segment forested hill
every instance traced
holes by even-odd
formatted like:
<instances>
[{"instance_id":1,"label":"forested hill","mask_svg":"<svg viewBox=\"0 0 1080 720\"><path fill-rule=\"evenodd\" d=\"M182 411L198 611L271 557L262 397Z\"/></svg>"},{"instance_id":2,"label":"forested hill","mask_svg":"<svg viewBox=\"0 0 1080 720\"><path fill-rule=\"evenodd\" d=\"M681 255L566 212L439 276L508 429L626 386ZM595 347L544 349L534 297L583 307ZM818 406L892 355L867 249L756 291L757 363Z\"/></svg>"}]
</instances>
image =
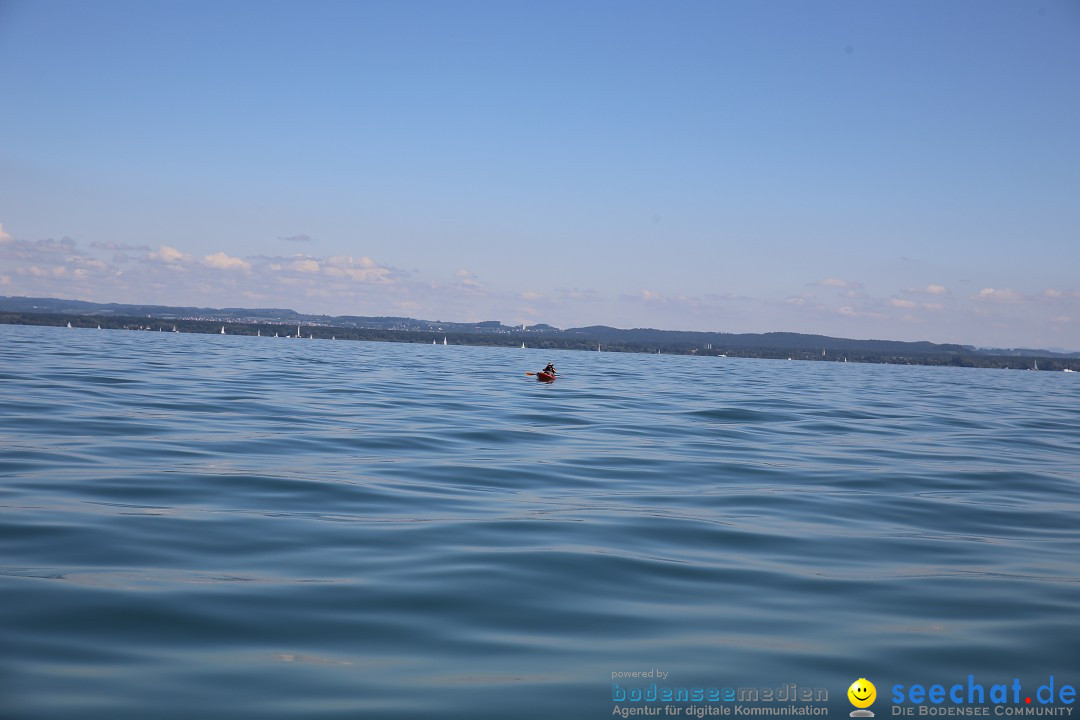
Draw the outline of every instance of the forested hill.
<instances>
[{"instance_id":1,"label":"forested hill","mask_svg":"<svg viewBox=\"0 0 1080 720\"><path fill-rule=\"evenodd\" d=\"M714 349L790 350L801 353L810 352L864 352L921 354L936 353L965 353L978 352L974 347L955 344L938 344L927 342L912 342L881 340L862 340L839 338L820 335L785 332L753 333L717 333L647 329L619 329L603 325L569 329L562 331L568 336L596 338L600 341L626 343L697 347L711 343Z\"/></svg>"}]
</instances>

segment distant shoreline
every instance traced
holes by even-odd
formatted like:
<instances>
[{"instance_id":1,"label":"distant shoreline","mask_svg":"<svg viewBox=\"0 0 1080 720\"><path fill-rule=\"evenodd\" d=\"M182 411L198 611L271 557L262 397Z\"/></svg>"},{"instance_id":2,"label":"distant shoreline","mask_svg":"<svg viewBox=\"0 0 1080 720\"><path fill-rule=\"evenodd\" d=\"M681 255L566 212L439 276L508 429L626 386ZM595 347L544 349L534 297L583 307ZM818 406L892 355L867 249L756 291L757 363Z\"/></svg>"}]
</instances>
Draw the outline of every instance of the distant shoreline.
<instances>
[{"instance_id":1,"label":"distant shoreline","mask_svg":"<svg viewBox=\"0 0 1080 720\"><path fill-rule=\"evenodd\" d=\"M1051 354L1004 355L962 350L941 350L929 343L929 350L919 353L903 346L920 344L880 341L861 341L830 338L832 349L810 350L804 342L787 346L778 343L754 348L688 342L683 339L664 342L664 332L679 337L687 334L674 331L650 331L652 342L613 339L610 332L588 334L581 329L535 333L521 331L496 333L362 328L300 321L303 339L441 344L444 338L448 344L517 348L524 342L529 349L593 351L650 354L658 353L707 357L750 358L802 361L968 367L1052 371L1070 370L1080 373L1080 358ZM230 335L295 337L298 323L283 320L237 321L217 319L163 318L72 313L0 312L0 324L100 329L163 332L175 331L186 334L220 334L223 326ZM896 346L903 351L891 352L859 348L867 342ZM791 334L775 334L787 337L816 338ZM636 331L616 331L631 334Z\"/></svg>"}]
</instances>

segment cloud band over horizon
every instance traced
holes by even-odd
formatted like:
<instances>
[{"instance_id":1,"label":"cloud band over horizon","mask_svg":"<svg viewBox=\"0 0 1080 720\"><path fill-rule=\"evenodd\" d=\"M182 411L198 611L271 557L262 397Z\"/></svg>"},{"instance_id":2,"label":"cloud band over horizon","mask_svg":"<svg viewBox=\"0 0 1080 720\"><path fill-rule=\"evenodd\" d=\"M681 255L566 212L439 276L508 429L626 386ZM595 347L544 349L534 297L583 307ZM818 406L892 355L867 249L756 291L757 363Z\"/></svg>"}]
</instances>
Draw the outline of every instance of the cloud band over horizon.
<instances>
[{"instance_id":1,"label":"cloud band over horizon","mask_svg":"<svg viewBox=\"0 0 1080 720\"><path fill-rule=\"evenodd\" d=\"M485 282L465 267L445 278L427 278L421 270L406 271L367 256L295 254L234 256L222 251L197 256L177 247L95 242L85 248L69 237L31 241L17 239L0 224L0 294L57 297L90 301L141 304L284 307L334 315L408 315L421 318L468 321L497 319L512 324L544 322L562 327L604 324L627 327L743 332L782 330L846 336L1004 346L1080 347L1076 318L1080 318L1080 289L1048 288L1024 294L1009 288L983 287L966 294L953 293L940 283L894 290L875 296L860 281L831 277L807 282L801 291L782 298L720 292L670 295L649 287L611 297L594 289L536 288L517 290ZM876 332L888 321L904 331ZM993 332L971 332L977 328L991 328Z\"/></svg>"}]
</instances>

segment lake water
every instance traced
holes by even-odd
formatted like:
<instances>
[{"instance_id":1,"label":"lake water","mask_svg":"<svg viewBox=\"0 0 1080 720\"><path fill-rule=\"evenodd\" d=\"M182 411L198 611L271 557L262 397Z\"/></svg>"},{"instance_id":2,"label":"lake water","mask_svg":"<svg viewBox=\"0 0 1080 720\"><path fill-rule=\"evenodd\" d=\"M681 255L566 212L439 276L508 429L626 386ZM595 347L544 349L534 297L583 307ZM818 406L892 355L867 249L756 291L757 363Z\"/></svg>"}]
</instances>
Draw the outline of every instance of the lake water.
<instances>
[{"instance_id":1,"label":"lake water","mask_svg":"<svg viewBox=\"0 0 1080 720\"><path fill-rule=\"evenodd\" d=\"M848 716L847 686L862 676L877 683L877 717L887 717L893 684L981 682L1080 684L1080 374L798 362L0 326L0 718L608 718L618 709L617 692L630 686L826 687L831 717ZM545 385L523 375L551 360L561 379ZM613 679L613 673L658 670L667 678Z\"/></svg>"}]
</instances>

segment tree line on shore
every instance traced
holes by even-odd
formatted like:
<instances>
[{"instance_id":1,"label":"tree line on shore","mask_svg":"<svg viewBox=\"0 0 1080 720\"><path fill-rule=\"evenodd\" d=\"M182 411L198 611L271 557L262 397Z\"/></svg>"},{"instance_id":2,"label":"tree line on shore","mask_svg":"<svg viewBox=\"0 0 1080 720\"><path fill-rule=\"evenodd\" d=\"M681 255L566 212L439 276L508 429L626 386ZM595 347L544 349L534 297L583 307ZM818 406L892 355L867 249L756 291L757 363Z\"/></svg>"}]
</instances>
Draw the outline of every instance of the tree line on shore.
<instances>
[{"instance_id":1,"label":"tree line on shore","mask_svg":"<svg viewBox=\"0 0 1080 720\"><path fill-rule=\"evenodd\" d=\"M524 341L529 348L538 349L670 354L723 357L994 368L1080 371L1080 358L1053 354L993 354L958 345L855 340L789 333L742 334L734 335L651 330L618 330L614 328L580 328L536 334L525 333L440 332L344 327L327 324L304 324L301 329L303 338L418 343L442 343L444 336L449 344L484 346L518 347ZM296 324L280 321L224 321L217 319L168 318L29 312L0 312L0 324L7 324L110 329L208 334L219 334L223 325L229 335L295 336Z\"/></svg>"}]
</instances>

